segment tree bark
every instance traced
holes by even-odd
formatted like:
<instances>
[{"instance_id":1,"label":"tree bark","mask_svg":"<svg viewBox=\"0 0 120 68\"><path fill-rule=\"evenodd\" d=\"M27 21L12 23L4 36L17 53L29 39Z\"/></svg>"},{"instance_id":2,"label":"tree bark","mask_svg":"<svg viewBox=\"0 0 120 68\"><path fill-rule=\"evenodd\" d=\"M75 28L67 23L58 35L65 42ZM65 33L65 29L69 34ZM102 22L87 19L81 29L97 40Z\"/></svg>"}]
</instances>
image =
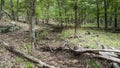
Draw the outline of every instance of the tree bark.
<instances>
[{"instance_id":1,"label":"tree bark","mask_svg":"<svg viewBox=\"0 0 120 68\"><path fill-rule=\"evenodd\" d=\"M27 6L28 4L27 9L27 17L28 15L27 20L29 24L30 37L30 41L33 48L34 50L35 48L35 31L34 27L35 23L35 10L36 4L36 0L30 0L32 1L27 1Z\"/></svg>"},{"instance_id":2,"label":"tree bark","mask_svg":"<svg viewBox=\"0 0 120 68\"><path fill-rule=\"evenodd\" d=\"M10 7L12 20L15 20L15 18L13 6L13 0L10 0Z\"/></svg>"},{"instance_id":3,"label":"tree bark","mask_svg":"<svg viewBox=\"0 0 120 68\"><path fill-rule=\"evenodd\" d=\"M107 14L107 0L104 0L104 13L105 19L104 17L105 25L105 29L109 28L108 27L108 23L107 19L108 21Z\"/></svg>"},{"instance_id":4,"label":"tree bark","mask_svg":"<svg viewBox=\"0 0 120 68\"><path fill-rule=\"evenodd\" d=\"M49 1L45 1L47 2L46 9L46 24L50 23L49 22L49 8L50 6Z\"/></svg>"},{"instance_id":5,"label":"tree bark","mask_svg":"<svg viewBox=\"0 0 120 68\"><path fill-rule=\"evenodd\" d=\"M96 55L92 56L94 57L104 59L110 61L118 63L120 63L120 59L113 57L108 56Z\"/></svg>"},{"instance_id":6,"label":"tree bark","mask_svg":"<svg viewBox=\"0 0 120 68\"><path fill-rule=\"evenodd\" d=\"M116 50L108 49L85 49L81 50L74 50L77 52L113 52L120 53L120 50Z\"/></svg>"},{"instance_id":7,"label":"tree bark","mask_svg":"<svg viewBox=\"0 0 120 68\"><path fill-rule=\"evenodd\" d=\"M63 25L62 18L62 2L61 4L62 1L61 0L57 0L58 7L59 11L59 23L61 27L61 29L63 29Z\"/></svg>"},{"instance_id":8,"label":"tree bark","mask_svg":"<svg viewBox=\"0 0 120 68\"><path fill-rule=\"evenodd\" d=\"M99 0L96 0L97 12L97 27L100 28L99 19L100 15L99 10Z\"/></svg>"},{"instance_id":9,"label":"tree bark","mask_svg":"<svg viewBox=\"0 0 120 68\"><path fill-rule=\"evenodd\" d=\"M115 15L114 18L114 23L115 21L114 27L117 28L117 15L118 17L117 12L117 7L115 7L114 10Z\"/></svg>"},{"instance_id":10,"label":"tree bark","mask_svg":"<svg viewBox=\"0 0 120 68\"><path fill-rule=\"evenodd\" d=\"M75 1L74 8L75 21L75 28L74 26L75 30L75 35L74 33L75 37L77 33L78 21L78 5L77 4L78 0L73 0Z\"/></svg>"},{"instance_id":11,"label":"tree bark","mask_svg":"<svg viewBox=\"0 0 120 68\"><path fill-rule=\"evenodd\" d=\"M18 22L19 18L18 14L19 10L19 0L17 0L17 6L16 10L17 8L16 15L16 19Z\"/></svg>"},{"instance_id":12,"label":"tree bark","mask_svg":"<svg viewBox=\"0 0 120 68\"><path fill-rule=\"evenodd\" d=\"M1 0L1 5L0 9L1 7L0 12L0 19L2 19L4 13L3 13L5 2L5 0Z\"/></svg>"}]
</instances>

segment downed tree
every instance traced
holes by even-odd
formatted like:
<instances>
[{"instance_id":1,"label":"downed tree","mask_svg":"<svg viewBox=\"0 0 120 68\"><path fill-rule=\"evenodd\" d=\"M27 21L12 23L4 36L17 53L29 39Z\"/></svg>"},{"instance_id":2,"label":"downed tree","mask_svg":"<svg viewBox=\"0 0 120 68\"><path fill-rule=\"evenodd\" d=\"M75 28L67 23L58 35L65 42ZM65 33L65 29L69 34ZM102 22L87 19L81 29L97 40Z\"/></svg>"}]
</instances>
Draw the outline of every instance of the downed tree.
<instances>
[{"instance_id":1,"label":"downed tree","mask_svg":"<svg viewBox=\"0 0 120 68\"><path fill-rule=\"evenodd\" d=\"M23 57L29 60L30 61L31 61L36 64L40 67L51 68L56 68L56 67L49 65L36 58L25 53L17 49L13 46L10 45L2 40L0 40L0 42L5 49L15 54L15 55Z\"/></svg>"},{"instance_id":2,"label":"downed tree","mask_svg":"<svg viewBox=\"0 0 120 68\"><path fill-rule=\"evenodd\" d=\"M99 58L111 61L113 62L120 63L120 59L118 58L113 57L109 56L97 55L94 54L93 57L98 58Z\"/></svg>"},{"instance_id":3,"label":"downed tree","mask_svg":"<svg viewBox=\"0 0 120 68\"><path fill-rule=\"evenodd\" d=\"M72 50L78 53L94 53L94 56L93 57L99 58L107 60L118 63L120 63L120 59L118 58L116 57L119 57L114 54L110 53L111 52L120 53L120 50L116 50L108 49L84 49L78 50L80 49L76 50ZM98 54L98 55L97 56L97 54Z\"/></svg>"},{"instance_id":4,"label":"downed tree","mask_svg":"<svg viewBox=\"0 0 120 68\"><path fill-rule=\"evenodd\" d=\"M120 58L117 56L113 54L108 53L111 52L120 53L120 50L104 49L90 49L78 48L78 50L74 50L74 48L69 47L71 46L59 47L49 47L49 45L47 49L47 46L44 48L50 51L53 50L51 51L55 51L55 52L60 50L72 52L79 55L87 53L90 55L92 55L92 57L97 58L103 59L106 60L113 62L118 63L120 64ZM67 48L66 49L66 47L67 47Z\"/></svg>"},{"instance_id":5,"label":"downed tree","mask_svg":"<svg viewBox=\"0 0 120 68\"><path fill-rule=\"evenodd\" d=\"M110 56L114 58L113 59L117 61L118 60L120 60L113 57L115 57L116 57L120 58L120 56L117 54L120 54L120 53L116 54L113 52L100 52L100 54L105 55L109 57ZM108 62L111 64L111 68L120 68L120 64L115 62ZM102 49L109 49L109 48L103 45L101 45L102 47ZM110 47L111 50L112 48L112 50L116 48Z\"/></svg>"},{"instance_id":6,"label":"downed tree","mask_svg":"<svg viewBox=\"0 0 120 68\"><path fill-rule=\"evenodd\" d=\"M120 50L116 50L108 49L82 49L78 50L74 50L77 52L113 52L120 53Z\"/></svg>"},{"instance_id":7,"label":"downed tree","mask_svg":"<svg viewBox=\"0 0 120 68\"><path fill-rule=\"evenodd\" d=\"M94 52L94 53L101 52L111 52L120 53L120 50L114 49L88 49L84 48L81 46L79 45L74 47L76 48L77 46L77 50L76 51L73 47L72 49L68 44L67 46L67 42L65 42L63 46L62 47L62 48L67 49L69 49L79 53L83 53L86 52L84 53L89 52L87 53ZM58 46L58 48L59 48L59 47ZM65 48L66 47L68 48Z\"/></svg>"},{"instance_id":8,"label":"downed tree","mask_svg":"<svg viewBox=\"0 0 120 68\"><path fill-rule=\"evenodd\" d=\"M75 50L69 46L61 47L52 47L48 46L48 48L46 47L44 48L49 49L50 52L52 49L52 52L61 50L65 51L63 50L67 50L67 51L75 53L79 55L81 54L88 53L88 55L92 55L93 58L98 58L110 61L115 63L120 64L120 58L119 57L114 55L113 53L112 55L113 51L115 53L120 53L120 50L118 50L112 49L114 50L110 49L90 49L80 48L80 47L76 50ZM0 40L0 43L4 44L2 46L4 47L9 51L13 53L18 56L21 56L37 64L41 67L54 68L56 67L47 64L36 58L32 56L28 55L25 53L19 50L12 46L11 46L7 43L2 40ZM67 44L65 42L65 44L63 46ZM111 53L110 55L107 53Z\"/></svg>"}]
</instances>

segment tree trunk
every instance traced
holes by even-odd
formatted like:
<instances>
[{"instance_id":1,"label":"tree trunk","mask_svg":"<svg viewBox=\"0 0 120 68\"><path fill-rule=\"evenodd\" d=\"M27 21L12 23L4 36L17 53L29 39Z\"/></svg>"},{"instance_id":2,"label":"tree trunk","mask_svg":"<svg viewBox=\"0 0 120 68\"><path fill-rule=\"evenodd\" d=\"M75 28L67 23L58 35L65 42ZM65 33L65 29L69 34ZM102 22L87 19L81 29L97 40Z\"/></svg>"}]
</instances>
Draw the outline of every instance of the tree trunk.
<instances>
[{"instance_id":1,"label":"tree trunk","mask_svg":"<svg viewBox=\"0 0 120 68\"><path fill-rule=\"evenodd\" d=\"M99 15L100 17L99 12L99 0L96 0L97 10L97 27L100 28L99 19Z\"/></svg>"},{"instance_id":2,"label":"tree trunk","mask_svg":"<svg viewBox=\"0 0 120 68\"><path fill-rule=\"evenodd\" d=\"M74 34L76 37L78 23L78 5L77 4L78 0L74 0L75 2L74 7L75 19L75 34Z\"/></svg>"},{"instance_id":3,"label":"tree trunk","mask_svg":"<svg viewBox=\"0 0 120 68\"><path fill-rule=\"evenodd\" d=\"M13 7L13 0L10 0L10 7L12 20L15 20L15 17Z\"/></svg>"},{"instance_id":4,"label":"tree trunk","mask_svg":"<svg viewBox=\"0 0 120 68\"><path fill-rule=\"evenodd\" d=\"M107 14L107 0L104 0L104 13L105 19L104 17L105 25L105 29L109 28L108 27Z\"/></svg>"},{"instance_id":5,"label":"tree trunk","mask_svg":"<svg viewBox=\"0 0 120 68\"><path fill-rule=\"evenodd\" d=\"M4 7L5 1L3 0L1 0L1 5L0 9L1 7L0 12L0 19L2 19Z\"/></svg>"},{"instance_id":6,"label":"tree trunk","mask_svg":"<svg viewBox=\"0 0 120 68\"><path fill-rule=\"evenodd\" d=\"M117 28L117 7L115 7L114 11L115 15L114 20L115 22L114 27Z\"/></svg>"},{"instance_id":7,"label":"tree trunk","mask_svg":"<svg viewBox=\"0 0 120 68\"><path fill-rule=\"evenodd\" d=\"M19 0L17 0L17 6L16 15L16 19L18 22L19 18L18 14L19 8Z\"/></svg>"},{"instance_id":8,"label":"tree trunk","mask_svg":"<svg viewBox=\"0 0 120 68\"><path fill-rule=\"evenodd\" d=\"M57 0L58 5L59 9L59 22L61 26L61 29L63 29L63 25L62 18L62 9L61 4L61 0Z\"/></svg>"},{"instance_id":9,"label":"tree trunk","mask_svg":"<svg viewBox=\"0 0 120 68\"><path fill-rule=\"evenodd\" d=\"M50 6L49 1L45 1L47 2L46 9L46 18L47 16L46 20L46 24L50 23L49 22L49 8Z\"/></svg>"},{"instance_id":10,"label":"tree trunk","mask_svg":"<svg viewBox=\"0 0 120 68\"><path fill-rule=\"evenodd\" d=\"M35 23L35 12L36 0L30 0L32 1L27 1L28 3L28 8L27 6L28 10L27 9L28 21L29 25L30 35L31 44L33 47L34 50L35 48L35 31L34 27Z\"/></svg>"}]
</instances>

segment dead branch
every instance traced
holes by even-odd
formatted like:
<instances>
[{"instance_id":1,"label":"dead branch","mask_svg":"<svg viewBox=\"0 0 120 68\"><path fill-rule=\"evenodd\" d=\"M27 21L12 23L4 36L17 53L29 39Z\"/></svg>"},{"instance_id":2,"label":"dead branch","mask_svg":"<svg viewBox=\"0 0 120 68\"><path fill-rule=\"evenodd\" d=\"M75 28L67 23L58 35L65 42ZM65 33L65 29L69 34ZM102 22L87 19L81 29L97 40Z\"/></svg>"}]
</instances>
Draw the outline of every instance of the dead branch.
<instances>
[{"instance_id":1,"label":"dead branch","mask_svg":"<svg viewBox=\"0 0 120 68\"><path fill-rule=\"evenodd\" d=\"M53 68L57 68L56 67L49 65L36 58L25 53L17 49L13 46L10 45L2 40L0 40L0 43L2 43L2 46L7 50L11 52L20 57L23 57L29 60L29 61L33 61L31 62L35 63L41 67Z\"/></svg>"},{"instance_id":2,"label":"dead branch","mask_svg":"<svg viewBox=\"0 0 120 68\"><path fill-rule=\"evenodd\" d=\"M77 54L81 54L88 53L93 54L93 57L98 58L99 58L111 61L111 62L120 63L120 59L118 58L116 58L118 57L113 54L109 54L111 55L107 54L113 52L120 53L120 50L116 50L106 49L86 49L76 50L72 50L68 48L68 49L63 48L59 47L57 48L50 48L54 50L52 51L62 50L66 50Z\"/></svg>"},{"instance_id":3,"label":"dead branch","mask_svg":"<svg viewBox=\"0 0 120 68\"><path fill-rule=\"evenodd\" d=\"M74 51L79 52L113 52L120 53L120 50L116 50L108 49L79 49Z\"/></svg>"},{"instance_id":4,"label":"dead branch","mask_svg":"<svg viewBox=\"0 0 120 68\"><path fill-rule=\"evenodd\" d=\"M95 55L92 57L99 58L107 60L118 63L120 63L120 59L114 57L108 56L96 55Z\"/></svg>"}]
</instances>

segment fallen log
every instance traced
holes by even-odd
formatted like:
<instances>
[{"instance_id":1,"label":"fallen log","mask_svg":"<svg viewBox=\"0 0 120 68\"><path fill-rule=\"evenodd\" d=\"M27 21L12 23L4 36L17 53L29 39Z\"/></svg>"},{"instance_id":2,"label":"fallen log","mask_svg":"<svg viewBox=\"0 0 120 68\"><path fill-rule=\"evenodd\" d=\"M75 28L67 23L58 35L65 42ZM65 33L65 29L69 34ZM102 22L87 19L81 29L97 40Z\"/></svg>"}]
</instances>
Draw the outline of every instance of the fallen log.
<instances>
[{"instance_id":1,"label":"fallen log","mask_svg":"<svg viewBox=\"0 0 120 68\"><path fill-rule=\"evenodd\" d=\"M110 61L118 63L120 63L120 59L118 58L113 57L109 56L108 58L108 56L96 55L94 53L93 57L98 58L104 59Z\"/></svg>"},{"instance_id":2,"label":"fallen log","mask_svg":"<svg viewBox=\"0 0 120 68\"><path fill-rule=\"evenodd\" d=\"M36 58L25 53L17 49L13 46L10 45L2 40L0 40L0 43L2 43L2 46L7 50L11 52L20 57L23 57L29 60L30 61L31 61L41 67L50 68L56 68L56 67L49 65Z\"/></svg>"},{"instance_id":3,"label":"fallen log","mask_svg":"<svg viewBox=\"0 0 120 68\"><path fill-rule=\"evenodd\" d=\"M116 57L117 56L110 54L112 55L108 55L107 53L107 55L102 54L105 53L106 54L107 51L108 52L113 52L120 53L120 51L118 50L104 49L85 49L77 50L73 50L72 48L72 51L70 47L70 50L68 47L67 49L63 47L55 47L57 48L54 47L50 49L54 50L52 51L57 51L61 50L68 51L78 54L78 55L81 54L89 53L90 55L93 54L93 57L98 58L99 58L111 61L111 62L120 63L120 59ZM103 52L101 53L99 52ZM50 48L50 47L49 46L49 48Z\"/></svg>"},{"instance_id":4,"label":"fallen log","mask_svg":"<svg viewBox=\"0 0 120 68\"><path fill-rule=\"evenodd\" d=\"M106 49L79 49L77 50L72 50L79 53L94 53L94 55L93 56L97 58L101 58L107 60L117 63L120 63L120 59L116 57L119 57L113 53L120 53L120 50ZM95 54L98 53L100 55Z\"/></svg>"},{"instance_id":5,"label":"fallen log","mask_svg":"<svg viewBox=\"0 0 120 68\"><path fill-rule=\"evenodd\" d=\"M79 50L79 49L74 51L79 52L113 52L120 53L120 50L116 50L108 49L81 49Z\"/></svg>"},{"instance_id":6,"label":"fallen log","mask_svg":"<svg viewBox=\"0 0 120 68\"><path fill-rule=\"evenodd\" d=\"M113 52L98 52L102 55L106 56L110 57L109 56L117 58L117 57L120 58L119 55L118 55ZM110 68L120 68L120 64L115 62L108 62L112 65L111 66ZM109 46L109 48L105 46L103 44L102 47L103 49L107 49L111 48L110 49L114 50L116 48L110 47ZM117 60L119 60L118 58ZM118 52L118 54L119 54L119 53Z\"/></svg>"}]
</instances>

